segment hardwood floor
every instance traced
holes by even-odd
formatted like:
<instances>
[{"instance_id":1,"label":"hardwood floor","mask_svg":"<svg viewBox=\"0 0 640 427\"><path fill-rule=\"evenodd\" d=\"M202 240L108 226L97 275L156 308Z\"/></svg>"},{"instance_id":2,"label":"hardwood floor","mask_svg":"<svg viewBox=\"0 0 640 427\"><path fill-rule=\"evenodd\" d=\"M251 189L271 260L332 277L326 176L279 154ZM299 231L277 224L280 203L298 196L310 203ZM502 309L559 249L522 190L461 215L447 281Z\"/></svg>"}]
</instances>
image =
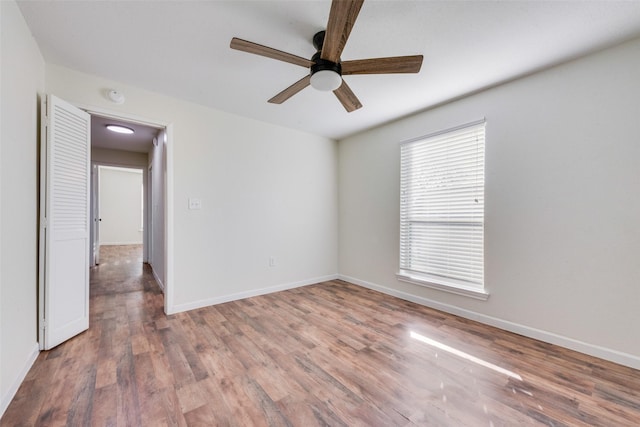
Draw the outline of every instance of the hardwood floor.
<instances>
[{"instance_id":1,"label":"hardwood floor","mask_svg":"<svg viewBox=\"0 0 640 427\"><path fill-rule=\"evenodd\" d=\"M148 269L141 266L140 257L127 264L127 250L103 253L103 264L92 271L91 329L48 352L42 352L0 422L2 426L60 425L77 426L212 426L315 426L503 426L526 425L578 426L640 426L640 371L506 332L339 281L333 281L168 316L163 315L163 298Z\"/></svg>"}]
</instances>

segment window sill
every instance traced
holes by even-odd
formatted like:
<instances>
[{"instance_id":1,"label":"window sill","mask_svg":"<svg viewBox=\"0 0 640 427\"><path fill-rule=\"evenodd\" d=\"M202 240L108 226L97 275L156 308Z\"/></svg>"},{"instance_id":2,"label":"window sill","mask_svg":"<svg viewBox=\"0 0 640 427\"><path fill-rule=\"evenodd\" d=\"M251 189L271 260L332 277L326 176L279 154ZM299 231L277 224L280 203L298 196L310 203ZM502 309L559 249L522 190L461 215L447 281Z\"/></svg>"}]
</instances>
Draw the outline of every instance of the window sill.
<instances>
[{"instance_id":1,"label":"window sill","mask_svg":"<svg viewBox=\"0 0 640 427\"><path fill-rule=\"evenodd\" d=\"M426 278L401 272L396 274L397 279L401 281L438 290L464 296L485 301L489 298L489 294L486 290L464 285L458 284L440 282L436 282L427 278Z\"/></svg>"}]
</instances>

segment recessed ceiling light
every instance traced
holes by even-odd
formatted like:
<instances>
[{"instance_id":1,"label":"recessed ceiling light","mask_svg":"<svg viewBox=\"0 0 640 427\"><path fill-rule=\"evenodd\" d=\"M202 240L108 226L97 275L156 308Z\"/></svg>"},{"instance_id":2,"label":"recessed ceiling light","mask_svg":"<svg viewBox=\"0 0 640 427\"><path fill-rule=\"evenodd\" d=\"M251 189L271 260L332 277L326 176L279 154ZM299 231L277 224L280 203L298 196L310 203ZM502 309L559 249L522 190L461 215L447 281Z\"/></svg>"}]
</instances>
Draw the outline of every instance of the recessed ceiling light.
<instances>
[{"instance_id":1,"label":"recessed ceiling light","mask_svg":"<svg viewBox=\"0 0 640 427\"><path fill-rule=\"evenodd\" d=\"M112 125L106 125L107 129L113 132L125 134L133 134L134 130L130 128L118 125L114 125L110 124Z\"/></svg>"}]
</instances>

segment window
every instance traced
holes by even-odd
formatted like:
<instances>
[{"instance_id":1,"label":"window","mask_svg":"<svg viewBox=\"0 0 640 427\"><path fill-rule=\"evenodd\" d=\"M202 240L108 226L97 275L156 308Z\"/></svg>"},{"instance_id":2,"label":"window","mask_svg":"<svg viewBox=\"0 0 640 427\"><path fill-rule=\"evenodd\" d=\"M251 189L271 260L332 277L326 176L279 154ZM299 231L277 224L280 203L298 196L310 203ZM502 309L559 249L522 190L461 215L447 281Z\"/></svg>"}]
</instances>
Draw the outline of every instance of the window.
<instances>
[{"instance_id":1,"label":"window","mask_svg":"<svg viewBox=\"0 0 640 427\"><path fill-rule=\"evenodd\" d=\"M481 121L403 143L401 149L400 252L400 270L398 279L486 300L488 294L484 288L484 174L485 122Z\"/></svg>"}]
</instances>

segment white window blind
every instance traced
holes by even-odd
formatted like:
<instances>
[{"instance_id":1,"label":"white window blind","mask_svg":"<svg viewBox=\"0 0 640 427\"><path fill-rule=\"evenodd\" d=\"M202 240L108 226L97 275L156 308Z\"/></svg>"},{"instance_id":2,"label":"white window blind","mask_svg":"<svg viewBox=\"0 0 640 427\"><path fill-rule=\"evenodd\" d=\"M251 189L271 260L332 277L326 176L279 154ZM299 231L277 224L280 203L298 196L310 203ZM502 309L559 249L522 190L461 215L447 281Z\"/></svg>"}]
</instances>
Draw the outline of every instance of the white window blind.
<instances>
[{"instance_id":1,"label":"white window blind","mask_svg":"<svg viewBox=\"0 0 640 427\"><path fill-rule=\"evenodd\" d=\"M400 276L401 275L442 285L471 289L484 289L484 173L485 125L483 121L401 144Z\"/></svg>"}]
</instances>

